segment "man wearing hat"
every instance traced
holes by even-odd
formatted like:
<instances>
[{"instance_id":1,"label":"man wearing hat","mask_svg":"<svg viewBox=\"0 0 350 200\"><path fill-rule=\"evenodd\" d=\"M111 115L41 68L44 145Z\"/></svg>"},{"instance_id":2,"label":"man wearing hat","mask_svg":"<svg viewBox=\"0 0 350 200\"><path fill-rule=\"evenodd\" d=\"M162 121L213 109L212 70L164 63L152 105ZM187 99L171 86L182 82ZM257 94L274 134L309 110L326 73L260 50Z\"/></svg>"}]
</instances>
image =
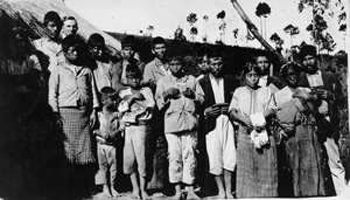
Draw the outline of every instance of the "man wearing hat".
<instances>
[{"instance_id":1,"label":"man wearing hat","mask_svg":"<svg viewBox=\"0 0 350 200\"><path fill-rule=\"evenodd\" d=\"M336 193L338 196L345 186L345 171L340 159L339 150L337 143L339 136L339 107L342 103L340 102L343 100L341 86L335 75L331 73L319 69L318 64L319 64L316 57L316 47L309 45L304 45L300 51L300 57L302 62L302 66L304 71L301 75L298 85L304 87L309 87L316 93L319 99L319 111L316 117L318 121L318 128L320 137L323 137L324 144L329 158L328 162L332 177Z\"/></svg>"}]
</instances>

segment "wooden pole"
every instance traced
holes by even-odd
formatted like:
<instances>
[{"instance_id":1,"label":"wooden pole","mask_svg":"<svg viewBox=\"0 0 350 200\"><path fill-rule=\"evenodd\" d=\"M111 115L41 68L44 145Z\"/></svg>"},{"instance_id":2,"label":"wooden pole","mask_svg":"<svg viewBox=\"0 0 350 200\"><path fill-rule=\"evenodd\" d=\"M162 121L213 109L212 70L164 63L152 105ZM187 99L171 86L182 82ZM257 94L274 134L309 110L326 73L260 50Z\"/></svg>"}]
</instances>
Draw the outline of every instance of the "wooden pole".
<instances>
[{"instance_id":1,"label":"wooden pole","mask_svg":"<svg viewBox=\"0 0 350 200\"><path fill-rule=\"evenodd\" d=\"M234 8L238 13L242 19L247 25L247 26L250 31L254 36L262 45L265 49L275 54L281 63L286 63L287 61L284 57L271 46L262 36L259 32L257 28L252 22L240 5L237 0L230 0Z\"/></svg>"}]
</instances>

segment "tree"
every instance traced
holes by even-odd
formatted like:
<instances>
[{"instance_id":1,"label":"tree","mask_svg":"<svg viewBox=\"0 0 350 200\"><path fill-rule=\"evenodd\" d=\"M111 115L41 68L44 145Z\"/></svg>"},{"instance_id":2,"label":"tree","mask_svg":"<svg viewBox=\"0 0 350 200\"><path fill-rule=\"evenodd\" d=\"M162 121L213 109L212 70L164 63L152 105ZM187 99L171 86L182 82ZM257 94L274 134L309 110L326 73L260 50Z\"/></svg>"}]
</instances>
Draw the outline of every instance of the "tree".
<instances>
[{"instance_id":1,"label":"tree","mask_svg":"<svg viewBox=\"0 0 350 200\"><path fill-rule=\"evenodd\" d=\"M265 39L266 37L266 32L267 28L266 25L266 21L267 17L271 14L271 9L269 5L267 3L263 2L261 4L261 2L257 5L255 13L258 18L259 16L260 22L260 30Z\"/></svg>"},{"instance_id":2,"label":"tree","mask_svg":"<svg viewBox=\"0 0 350 200\"><path fill-rule=\"evenodd\" d=\"M298 7L300 12L302 12L308 7L312 8L312 12L313 18L310 23L306 30L309 31L313 39L319 50L333 51L336 45L335 41L329 32L327 31L328 27L327 22L324 18L333 18L336 12L337 13L338 19L339 30L345 30L347 25L343 25L346 20L346 15L344 6L342 4L341 0L332 1L328 0L300 0Z\"/></svg>"},{"instance_id":3,"label":"tree","mask_svg":"<svg viewBox=\"0 0 350 200\"><path fill-rule=\"evenodd\" d=\"M276 33L275 33L270 36L270 40L275 44L275 49L279 52L281 53L282 49L283 49L282 46L284 42L280 36Z\"/></svg>"},{"instance_id":4,"label":"tree","mask_svg":"<svg viewBox=\"0 0 350 200\"><path fill-rule=\"evenodd\" d=\"M300 33L300 32L299 28L291 24L287 25L284 29L284 30L288 35L289 33L290 39L290 44L292 48L293 45L293 40L294 36Z\"/></svg>"},{"instance_id":5,"label":"tree","mask_svg":"<svg viewBox=\"0 0 350 200\"><path fill-rule=\"evenodd\" d=\"M186 38L183 34L183 29L180 27L178 27L175 31L174 36L174 40L179 41L186 41Z\"/></svg>"},{"instance_id":6,"label":"tree","mask_svg":"<svg viewBox=\"0 0 350 200\"><path fill-rule=\"evenodd\" d=\"M219 42L220 40L223 44L224 42L224 40L226 28L227 23L226 25L225 18L226 14L224 10L223 10L217 14L217 18L219 21Z\"/></svg>"},{"instance_id":7,"label":"tree","mask_svg":"<svg viewBox=\"0 0 350 200\"><path fill-rule=\"evenodd\" d=\"M192 42L194 42L198 33L198 29L195 27L195 23L198 21L197 14L195 13L190 13L187 17L186 19L190 26L190 38Z\"/></svg>"},{"instance_id":8,"label":"tree","mask_svg":"<svg viewBox=\"0 0 350 200\"><path fill-rule=\"evenodd\" d=\"M146 29L146 34L147 36L152 37L153 32L155 28L154 27L153 25L149 25Z\"/></svg>"},{"instance_id":9,"label":"tree","mask_svg":"<svg viewBox=\"0 0 350 200\"><path fill-rule=\"evenodd\" d=\"M208 15L204 15L203 18L203 19L205 23L204 34L202 39L204 43L206 43L208 38L207 31L207 25L209 20L209 16Z\"/></svg>"}]
</instances>

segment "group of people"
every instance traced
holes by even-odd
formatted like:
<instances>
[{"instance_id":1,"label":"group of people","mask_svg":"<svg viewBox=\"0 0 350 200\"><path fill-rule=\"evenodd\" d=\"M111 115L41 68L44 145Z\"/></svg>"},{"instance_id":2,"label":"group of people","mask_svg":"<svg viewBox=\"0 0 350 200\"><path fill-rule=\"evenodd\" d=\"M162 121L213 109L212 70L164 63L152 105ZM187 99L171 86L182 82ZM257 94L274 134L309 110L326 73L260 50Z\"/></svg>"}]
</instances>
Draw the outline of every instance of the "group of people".
<instances>
[{"instance_id":1,"label":"group of people","mask_svg":"<svg viewBox=\"0 0 350 200\"><path fill-rule=\"evenodd\" d=\"M48 75L40 75L43 70L42 64L36 56L30 55L24 57L25 62L47 88L48 104L57 116L57 126L61 128L64 135L64 153L67 160L67 184L71 184L72 193L75 185L83 185L88 169L84 166L93 166L98 162L98 170L94 175L96 185L101 187L101 194L113 197L120 195L115 187L119 177L118 159L122 159L122 172L130 177L132 188L132 199L149 199L148 188L167 185L161 182L170 182L174 188L174 199L184 199L184 187L187 199L199 199L197 188L205 191L205 183L209 178L205 174L210 173L217 186L217 198L224 199L254 197L274 197L281 196L281 182L291 188L290 196L319 196L332 195L331 186L338 195L345 186L344 169L340 160L337 144L339 117L338 111L342 101L340 84L334 75L318 69L315 47L306 45L300 51L301 63L290 62L282 66L279 78L270 75L271 63L266 55L258 55L244 65L241 76L242 80L224 72L224 59L222 53L209 51L202 55L199 65L203 75L196 77L187 73L182 56L168 54L165 40L160 37L153 38L152 45L153 60L147 64L143 63L135 51L137 43L133 37L126 37L122 42L122 59L115 63L106 52L106 45L103 37L97 33L92 34L86 42L77 35L78 25L75 17L66 17L62 20L56 12L50 11L45 15L43 23L48 34L42 38L33 41L34 47L48 57ZM160 157L153 156L165 146L167 150L168 165L159 165ZM288 179L280 181L281 173L291 174ZM18 69L10 73L27 73ZM122 152L121 158L117 155L120 148ZM327 184L327 177L331 178L331 184ZM16 38L21 39L22 35L15 34ZM157 143L167 143L162 146Z\"/></svg>"}]
</instances>

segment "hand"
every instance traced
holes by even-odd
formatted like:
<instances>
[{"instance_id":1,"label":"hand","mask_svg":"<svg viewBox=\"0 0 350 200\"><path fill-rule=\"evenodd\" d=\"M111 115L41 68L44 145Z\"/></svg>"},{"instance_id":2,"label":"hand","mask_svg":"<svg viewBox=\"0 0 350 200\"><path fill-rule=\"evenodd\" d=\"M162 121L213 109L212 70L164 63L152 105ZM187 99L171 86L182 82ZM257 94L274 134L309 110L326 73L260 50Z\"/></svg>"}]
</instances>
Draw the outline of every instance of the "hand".
<instances>
[{"instance_id":1,"label":"hand","mask_svg":"<svg viewBox=\"0 0 350 200\"><path fill-rule=\"evenodd\" d=\"M142 93L138 92L137 92L133 94L132 97L134 100L144 100L145 98Z\"/></svg>"},{"instance_id":2,"label":"hand","mask_svg":"<svg viewBox=\"0 0 350 200\"><path fill-rule=\"evenodd\" d=\"M91 114L90 117L90 129L93 129L96 123L97 119L96 113L95 109L94 109Z\"/></svg>"},{"instance_id":3,"label":"hand","mask_svg":"<svg viewBox=\"0 0 350 200\"><path fill-rule=\"evenodd\" d=\"M183 95L188 98L193 99L195 98L195 93L192 89L188 88L187 87L185 91L183 91Z\"/></svg>"},{"instance_id":4,"label":"hand","mask_svg":"<svg viewBox=\"0 0 350 200\"><path fill-rule=\"evenodd\" d=\"M228 112L228 110L229 106L222 106L221 109L221 113L223 114L227 114Z\"/></svg>"},{"instance_id":5,"label":"hand","mask_svg":"<svg viewBox=\"0 0 350 200\"><path fill-rule=\"evenodd\" d=\"M170 98L174 99L180 95L180 90L176 88L170 87L172 88L170 88L167 90L166 90L164 95L165 99L169 99Z\"/></svg>"},{"instance_id":6,"label":"hand","mask_svg":"<svg viewBox=\"0 0 350 200\"><path fill-rule=\"evenodd\" d=\"M220 108L213 105L209 107L204 110L204 116L215 117L219 116L221 114L221 110Z\"/></svg>"}]
</instances>

